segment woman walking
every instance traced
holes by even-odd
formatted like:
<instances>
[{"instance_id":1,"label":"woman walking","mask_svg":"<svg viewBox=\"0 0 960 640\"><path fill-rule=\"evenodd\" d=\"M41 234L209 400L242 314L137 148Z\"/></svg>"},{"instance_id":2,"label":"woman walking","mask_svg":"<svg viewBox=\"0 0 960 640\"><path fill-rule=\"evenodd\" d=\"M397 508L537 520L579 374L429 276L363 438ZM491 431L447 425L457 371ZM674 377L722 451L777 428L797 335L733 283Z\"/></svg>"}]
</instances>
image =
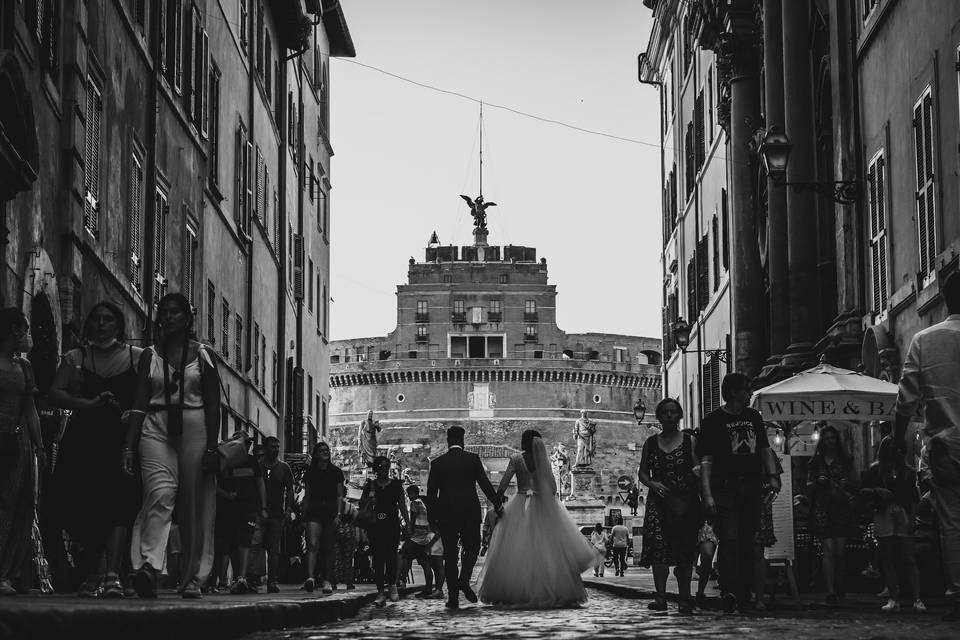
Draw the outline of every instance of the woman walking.
<instances>
[{"instance_id":1,"label":"woman walking","mask_svg":"<svg viewBox=\"0 0 960 640\"><path fill-rule=\"evenodd\" d=\"M322 590L325 595L333 592L335 559L334 550L338 528L343 511L345 491L345 480L342 470L331 462L331 451L327 442L319 442L314 448L310 465L304 476L305 495L303 506L305 527L307 576L302 589L310 592L314 591L318 552L320 556Z\"/></svg>"},{"instance_id":2,"label":"woman walking","mask_svg":"<svg viewBox=\"0 0 960 640\"><path fill-rule=\"evenodd\" d=\"M135 570L134 587L140 597L156 597L157 571L162 568L174 509L176 509L182 548L182 581L179 590L183 598L201 598L200 587L207 581L213 562L216 475L221 459L216 450L220 423L220 381L212 356L193 338L193 317L189 303L181 293L170 293L160 300L156 317L157 344L144 350L139 363L137 390L122 458L123 467L128 474L134 474L134 451L138 451L143 485L143 504L134 527L131 558Z\"/></svg>"},{"instance_id":3,"label":"woman walking","mask_svg":"<svg viewBox=\"0 0 960 640\"><path fill-rule=\"evenodd\" d=\"M820 429L819 441L815 452L809 463L807 487L811 502L811 527L813 535L820 540L822 549L822 572L827 591L826 604L836 604L843 593L843 581L846 537L851 527L852 505L852 491L851 474L853 460L846 452L842 444L839 432L835 427L827 425Z\"/></svg>"},{"instance_id":4,"label":"woman walking","mask_svg":"<svg viewBox=\"0 0 960 640\"><path fill-rule=\"evenodd\" d=\"M59 459L54 474L54 490L58 507L66 529L83 547L82 568L87 577L78 592L81 597L100 595L109 598L123 597L120 575L123 554L128 542L128 533L140 508L141 492L139 479L128 475L116 464L116 451L124 446L127 431L120 415L132 408L137 382L136 366L143 350L125 344L125 319L119 308L108 302L100 302L91 309L84 324L85 346L74 349L64 355L50 390L49 399L54 406L72 410L69 426L59 444ZM100 559L106 552L106 573L100 582Z\"/></svg>"},{"instance_id":5,"label":"woman walking","mask_svg":"<svg viewBox=\"0 0 960 640\"><path fill-rule=\"evenodd\" d=\"M594 573L595 577L604 577L604 565L609 539L603 527L602 523L597 522L594 529L591 533L590 541L596 553L596 562L594 566Z\"/></svg>"},{"instance_id":6,"label":"woman walking","mask_svg":"<svg viewBox=\"0 0 960 640\"><path fill-rule=\"evenodd\" d=\"M0 313L0 596L17 595L13 582L32 550L32 529L35 511L34 458L42 469L46 463L38 416L34 402L35 384L30 363L18 355L30 351L32 347L29 323L22 312L15 308L5 308Z\"/></svg>"},{"instance_id":7,"label":"woman walking","mask_svg":"<svg viewBox=\"0 0 960 640\"><path fill-rule=\"evenodd\" d=\"M657 597L647 608L656 611L666 611L666 586L670 566L674 566L680 598L678 609L680 613L689 614L693 611L690 589L693 564L697 553L697 538L701 523L701 512L699 500L699 482L693 470L699 464L695 451L696 441L692 435L679 431L678 426L683 416L682 408L677 400L665 397L657 406L655 414L662 427L661 433L648 438L643 447L638 472L638 480L650 489L643 529L643 540L640 564L645 567L652 566Z\"/></svg>"},{"instance_id":8,"label":"woman walking","mask_svg":"<svg viewBox=\"0 0 960 640\"><path fill-rule=\"evenodd\" d=\"M389 584L389 599L394 602L399 600L397 585L397 563L401 518L404 528L408 527L409 517L401 481L389 478L390 460L384 456L375 456L372 465L376 476L365 484L360 502L361 511L371 500L375 511L375 523L367 529L373 557L373 569L378 595L375 601L376 606L384 606L388 597L384 585Z\"/></svg>"}]
</instances>

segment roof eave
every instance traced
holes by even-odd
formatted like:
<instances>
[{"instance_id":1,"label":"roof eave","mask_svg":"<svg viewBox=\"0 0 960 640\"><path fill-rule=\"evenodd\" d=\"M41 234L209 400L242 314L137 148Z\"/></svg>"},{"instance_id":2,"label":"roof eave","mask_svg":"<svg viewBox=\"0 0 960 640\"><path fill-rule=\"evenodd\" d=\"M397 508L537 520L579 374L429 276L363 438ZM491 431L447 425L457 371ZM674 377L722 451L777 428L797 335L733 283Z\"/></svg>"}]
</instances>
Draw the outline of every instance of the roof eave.
<instances>
[{"instance_id":1,"label":"roof eave","mask_svg":"<svg viewBox=\"0 0 960 640\"><path fill-rule=\"evenodd\" d=\"M323 0L323 13L322 17L325 30L329 39L330 47L329 56L334 57L356 57L356 50L339 0Z\"/></svg>"}]
</instances>

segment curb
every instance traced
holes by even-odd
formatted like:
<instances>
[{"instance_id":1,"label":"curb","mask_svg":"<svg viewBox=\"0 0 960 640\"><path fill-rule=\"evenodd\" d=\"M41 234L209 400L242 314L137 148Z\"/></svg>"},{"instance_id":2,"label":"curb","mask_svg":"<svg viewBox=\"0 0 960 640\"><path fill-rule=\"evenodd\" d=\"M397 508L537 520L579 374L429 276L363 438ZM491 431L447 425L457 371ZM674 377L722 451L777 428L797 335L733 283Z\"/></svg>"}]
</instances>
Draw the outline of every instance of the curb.
<instances>
[{"instance_id":1,"label":"curb","mask_svg":"<svg viewBox=\"0 0 960 640\"><path fill-rule=\"evenodd\" d=\"M142 606L98 607L65 610L49 609L0 609L0 639L41 640L73 637L157 640L173 638L180 640L230 640L258 632L319 625L353 617L365 606L372 603L377 594L369 593L334 600L330 599L273 601L252 601L248 603L224 603L218 606L164 606L162 602L147 603ZM403 590L405 595L416 589Z\"/></svg>"}]
</instances>

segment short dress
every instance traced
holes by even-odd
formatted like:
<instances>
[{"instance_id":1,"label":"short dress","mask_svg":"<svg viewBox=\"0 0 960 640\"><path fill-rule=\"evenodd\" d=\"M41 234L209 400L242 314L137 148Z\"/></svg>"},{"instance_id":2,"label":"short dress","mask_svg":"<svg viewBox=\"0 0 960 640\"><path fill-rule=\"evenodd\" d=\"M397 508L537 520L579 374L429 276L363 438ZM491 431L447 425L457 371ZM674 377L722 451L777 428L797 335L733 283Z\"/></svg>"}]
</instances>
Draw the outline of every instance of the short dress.
<instances>
[{"instance_id":1,"label":"short dress","mask_svg":"<svg viewBox=\"0 0 960 640\"><path fill-rule=\"evenodd\" d=\"M828 487L814 486L811 492L811 504L810 521L812 534L819 539L846 537L851 531L854 512L851 495L848 489L850 482L850 469L838 459L828 462L822 458L813 458L808 469L808 482L815 481L818 476L825 471L829 481Z\"/></svg>"},{"instance_id":2,"label":"short dress","mask_svg":"<svg viewBox=\"0 0 960 640\"><path fill-rule=\"evenodd\" d=\"M701 528L701 511L699 503L699 481L693 472L692 457L692 439L685 434L680 445L670 452L661 450L656 436L652 436L648 448L649 475L652 480L663 483L670 489L672 495L686 502L686 507L679 516L663 497L651 492L647 502L643 531L640 565L646 567L653 565L692 566L697 552L698 534Z\"/></svg>"}]
</instances>

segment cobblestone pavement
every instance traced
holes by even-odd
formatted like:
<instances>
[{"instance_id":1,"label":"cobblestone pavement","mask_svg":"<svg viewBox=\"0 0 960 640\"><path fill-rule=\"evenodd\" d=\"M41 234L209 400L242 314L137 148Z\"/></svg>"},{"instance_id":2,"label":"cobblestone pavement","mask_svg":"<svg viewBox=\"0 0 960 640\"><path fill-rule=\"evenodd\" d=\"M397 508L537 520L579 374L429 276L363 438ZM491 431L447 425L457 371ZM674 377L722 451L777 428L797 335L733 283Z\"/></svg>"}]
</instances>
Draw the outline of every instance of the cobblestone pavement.
<instances>
[{"instance_id":1,"label":"cobblestone pavement","mask_svg":"<svg viewBox=\"0 0 960 640\"><path fill-rule=\"evenodd\" d=\"M549 638L553 640L596 637L611 640L619 638L738 638L748 634L763 638L844 639L904 639L915 640L954 639L960 636L960 626L941 622L939 615L903 613L891 616L872 611L865 613L845 611L727 615L717 612L699 612L693 616L680 616L672 603L669 613L648 612L645 600L627 599L590 590L590 602L580 609L552 611L508 611L464 603L460 612L448 613L443 607L443 601L409 598L382 608L366 607L353 619L316 628L249 635L245 640L308 640L430 638Z\"/></svg>"}]
</instances>

